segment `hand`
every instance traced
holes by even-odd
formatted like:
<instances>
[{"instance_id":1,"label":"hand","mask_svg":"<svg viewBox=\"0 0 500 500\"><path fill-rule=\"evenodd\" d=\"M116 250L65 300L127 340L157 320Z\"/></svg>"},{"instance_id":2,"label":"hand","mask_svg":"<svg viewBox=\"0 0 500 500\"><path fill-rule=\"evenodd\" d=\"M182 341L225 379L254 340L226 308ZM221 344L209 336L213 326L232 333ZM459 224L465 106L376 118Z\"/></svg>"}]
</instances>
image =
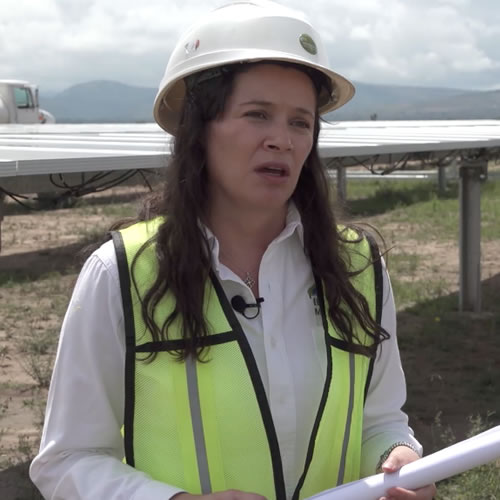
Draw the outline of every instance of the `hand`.
<instances>
[{"instance_id":1,"label":"hand","mask_svg":"<svg viewBox=\"0 0 500 500\"><path fill-rule=\"evenodd\" d=\"M193 495L185 492L174 495L171 500L228 500L266 500L266 498L260 495L252 493L249 493L237 490L226 490L226 491L211 493L213 494L199 495Z\"/></svg>"},{"instance_id":2,"label":"hand","mask_svg":"<svg viewBox=\"0 0 500 500\"><path fill-rule=\"evenodd\" d=\"M431 500L434 496L436 492L436 488L434 484L432 484L416 490L408 490L398 487L391 488L386 492L386 496L381 498L380 500ZM397 471L404 465L412 462L420 458L417 453L408 447L404 446L399 446L392 451L382 466L382 471L389 474Z\"/></svg>"}]
</instances>

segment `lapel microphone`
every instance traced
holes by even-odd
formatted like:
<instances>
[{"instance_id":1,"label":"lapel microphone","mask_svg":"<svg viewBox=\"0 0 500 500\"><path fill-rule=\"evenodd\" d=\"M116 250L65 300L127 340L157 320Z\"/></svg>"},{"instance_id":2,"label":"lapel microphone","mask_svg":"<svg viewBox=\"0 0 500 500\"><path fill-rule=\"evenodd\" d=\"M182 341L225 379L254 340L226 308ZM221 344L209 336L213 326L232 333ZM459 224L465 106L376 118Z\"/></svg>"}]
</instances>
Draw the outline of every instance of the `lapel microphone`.
<instances>
[{"instance_id":1,"label":"lapel microphone","mask_svg":"<svg viewBox=\"0 0 500 500\"><path fill-rule=\"evenodd\" d=\"M244 299L241 295L235 295L231 300L231 305L235 311L241 314L248 319L253 319L257 317L260 311L261 305L260 305L265 299L261 297L256 298L256 303L246 303ZM247 308L251 311L246 312Z\"/></svg>"}]
</instances>

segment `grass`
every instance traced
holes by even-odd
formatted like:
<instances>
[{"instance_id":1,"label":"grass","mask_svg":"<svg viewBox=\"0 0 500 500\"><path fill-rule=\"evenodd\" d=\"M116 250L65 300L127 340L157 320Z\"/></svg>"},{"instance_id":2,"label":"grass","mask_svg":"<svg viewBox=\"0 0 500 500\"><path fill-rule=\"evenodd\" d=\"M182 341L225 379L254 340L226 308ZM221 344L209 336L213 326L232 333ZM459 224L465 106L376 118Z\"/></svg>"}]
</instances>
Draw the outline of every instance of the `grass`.
<instances>
[{"instance_id":1,"label":"grass","mask_svg":"<svg viewBox=\"0 0 500 500\"><path fill-rule=\"evenodd\" d=\"M439 484L438 493L435 500L496 500L500 499L500 460L475 468L453 478L446 479ZM466 437L471 437L485 430L489 427L488 422L489 415L487 415L485 420L480 416L473 416L469 417L469 430ZM442 426L439 413L436 418L436 431L440 433L440 437L444 445L450 445L456 442L453 430L448 427Z\"/></svg>"},{"instance_id":2,"label":"grass","mask_svg":"<svg viewBox=\"0 0 500 500\"><path fill-rule=\"evenodd\" d=\"M500 265L494 268L494 275L483 282L483 314L458 314L457 269L450 263L457 255L458 225L458 187L452 184L444 196L439 195L436 183L412 181L353 181L349 180L347 210L356 218L368 221L380 229L390 250L387 258L398 311L398 340L407 378L408 402L405 408L416 431L428 453L500 422L500 344L498 340L500 332ZM21 382L5 380L0 384L0 493L5 482L16 485L19 499L41 499L27 479L27 465L35 452L42 423L46 396L60 326L80 264L73 256L81 247L93 241L115 220L131 216L135 209L131 199L123 195L79 200L72 209L32 213L30 224L36 225L39 216L52 223L50 247L34 257L35 267L1 257L8 265L0 268L0 366L14 360L20 364L27 378ZM500 498L499 464L490 464L441 483L438 488L437 500L491 500ZM494 243L500 241L500 182L488 182L482 186L482 241ZM35 435L20 432L16 440L6 441L10 430L1 424L15 405L31 414ZM58 243L61 231L59 227L70 213L78 221L68 229L73 236L69 243ZM440 253L435 255L428 253L436 246ZM23 232L16 232L16 239L24 238ZM13 217L23 213L15 210Z\"/></svg>"},{"instance_id":3,"label":"grass","mask_svg":"<svg viewBox=\"0 0 500 500\"><path fill-rule=\"evenodd\" d=\"M381 180L373 181L349 181L347 185L348 211L351 215L358 218L380 216L382 223L389 218L392 223L404 224L407 228L409 236L416 239L426 239L431 238L437 241L455 240L458 234L459 218L458 185L453 183L444 196L439 194L436 182L428 181L392 181L388 183ZM500 205L498 201L500 197L500 182L487 182L481 186L481 236L483 241L490 241L500 238Z\"/></svg>"},{"instance_id":4,"label":"grass","mask_svg":"<svg viewBox=\"0 0 500 500\"><path fill-rule=\"evenodd\" d=\"M500 287L498 265L493 278L483 281L483 313L479 315L458 313L458 267L447 273L448 262L433 262L435 256L429 252L431 245L450 249L449 260L456 259L459 222L458 185L452 185L444 197L439 195L436 183L423 181L404 182L375 180L371 181L348 181L347 211L356 219L368 220L380 230L390 250L387 257L398 313L398 340L407 378L408 400L405 409L428 453L441 448L500 422L500 344L498 340L500 333ZM436 500L500 500L500 461L471 470L439 484ZM481 187L481 237L483 243L500 241L500 182L488 182ZM448 423L436 422L436 416L440 416Z\"/></svg>"},{"instance_id":5,"label":"grass","mask_svg":"<svg viewBox=\"0 0 500 500\"><path fill-rule=\"evenodd\" d=\"M436 298L445 297L448 293L447 283L443 279L423 280L416 279L409 282L396 278L392 280L394 295L400 307L408 307L419 303L428 300L432 301ZM431 307L428 305L426 313L436 314L441 310L441 306L434 307L434 312L430 311ZM451 309L457 309L452 304Z\"/></svg>"},{"instance_id":6,"label":"grass","mask_svg":"<svg viewBox=\"0 0 500 500\"><path fill-rule=\"evenodd\" d=\"M32 336L21 337L18 341L16 338L17 350L20 355L19 362L26 373L32 378L35 383L37 388L48 388L50 383L58 336L58 329L46 329L42 328L41 331L34 331Z\"/></svg>"},{"instance_id":7,"label":"grass","mask_svg":"<svg viewBox=\"0 0 500 500\"><path fill-rule=\"evenodd\" d=\"M439 298L443 298L449 295L449 284L436 273L433 278L423 279L419 276L419 270L425 257L420 256L416 253L388 253L387 260L392 278L392 285L394 294L397 300L398 308L403 309L429 300L429 304L435 304L435 299ZM426 314L432 312L427 309ZM437 309L441 309L440 305Z\"/></svg>"}]
</instances>

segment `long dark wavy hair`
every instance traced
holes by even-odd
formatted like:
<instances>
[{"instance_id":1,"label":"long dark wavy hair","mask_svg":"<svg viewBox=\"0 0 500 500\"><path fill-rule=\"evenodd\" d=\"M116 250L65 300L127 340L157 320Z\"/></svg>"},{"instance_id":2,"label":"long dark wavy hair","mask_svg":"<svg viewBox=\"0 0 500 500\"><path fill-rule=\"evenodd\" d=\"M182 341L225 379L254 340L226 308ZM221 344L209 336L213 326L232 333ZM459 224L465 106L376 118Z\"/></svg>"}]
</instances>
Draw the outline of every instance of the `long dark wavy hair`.
<instances>
[{"instance_id":1,"label":"long dark wavy hair","mask_svg":"<svg viewBox=\"0 0 500 500\"><path fill-rule=\"evenodd\" d=\"M200 225L208 205L208 183L206 161L205 135L208 123L220 116L232 91L235 75L252 67L255 63L227 66L214 77L188 79L184 108L174 141L163 189L147 199L139 215L139 220L147 220L160 216L165 217L155 237L143 245L142 250L154 243L158 265L156 280L142 298L142 316L155 341L169 340L169 329L176 319L181 319L181 336L184 340L184 347L174 353L180 361L191 355L200 360L205 360L206 347L203 340L210 332L203 313L205 288L211 268L211 252L205 235ZM304 229L304 247L315 275L321 278L327 305L327 313L341 336L348 345L350 351L374 356L379 343L390 335L371 316L366 298L355 289L351 281L353 275L349 260L349 243L337 227L329 184L317 148L320 125L318 112L316 112L313 147L305 163L292 198L300 213ZM313 81L317 95L326 88L330 93L329 81L318 71L291 63L272 62L304 71ZM155 324L154 315L161 299L169 291L175 298L175 308L162 325ZM369 346L363 346L355 333L356 322L374 342ZM141 250L132 264L132 282L134 283L134 269Z\"/></svg>"}]
</instances>

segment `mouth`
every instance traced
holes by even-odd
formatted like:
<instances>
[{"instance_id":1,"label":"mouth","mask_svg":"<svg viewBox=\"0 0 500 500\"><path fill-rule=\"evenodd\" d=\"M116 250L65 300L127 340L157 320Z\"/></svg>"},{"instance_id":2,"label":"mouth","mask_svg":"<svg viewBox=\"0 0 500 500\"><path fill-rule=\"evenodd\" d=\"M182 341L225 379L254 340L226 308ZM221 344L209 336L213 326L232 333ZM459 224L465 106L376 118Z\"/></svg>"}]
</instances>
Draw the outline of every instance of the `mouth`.
<instances>
[{"instance_id":1,"label":"mouth","mask_svg":"<svg viewBox=\"0 0 500 500\"><path fill-rule=\"evenodd\" d=\"M290 171L288 165L284 164L276 163L267 163L260 166L256 169L256 172L275 177L287 177L290 175Z\"/></svg>"}]
</instances>

